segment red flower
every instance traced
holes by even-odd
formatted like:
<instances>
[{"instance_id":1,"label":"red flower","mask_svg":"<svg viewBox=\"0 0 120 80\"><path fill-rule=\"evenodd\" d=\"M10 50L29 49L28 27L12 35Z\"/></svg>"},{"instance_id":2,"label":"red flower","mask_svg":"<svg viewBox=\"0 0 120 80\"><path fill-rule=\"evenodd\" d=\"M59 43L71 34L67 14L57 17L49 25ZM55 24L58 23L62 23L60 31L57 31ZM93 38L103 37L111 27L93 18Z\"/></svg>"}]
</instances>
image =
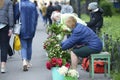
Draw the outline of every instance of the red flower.
<instances>
[{"instance_id":1,"label":"red flower","mask_svg":"<svg viewBox=\"0 0 120 80\"><path fill-rule=\"evenodd\" d=\"M44 45L43 48L46 49L46 45Z\"/></svg>"},{"instance_id":2,"label":"red flower","mask_svg":"<svg viewBox=\"0 0 120 80\"><path fill-rule=\"evenodd\" d=\"M50 61L49 60L46 64L47 69L49 69L50 70L52 66Z\"/></svg>"},{"instance_id":3,"label":"red flower","mask_svg":"<svg viewBox=\"0 0 120 80\"><path fill-rule=\"evenodd\" d=\"M62 59L60 57L58 60L57 58L57 63L60 68L62 65Z\"/></svg>"},{"instance_id":4,"label":"red flower","mask_svg":"<svg viewBox=\"0 0 120 80\"><path fill-rule=\"evenodd\" d=\"M65 66L68 68L70 68L70 63L66 63Z\"/></svg>"},{"instance_id":5,"label":"red flower","mask_svg":"<svg viewBox=\"0 0 120 80\"><path fill-rule=\"evenodd\" d=\"M65 64L63 64L63 59L59 58L51 58L48 62L47 60L46 67L49 71L52 67L60 67ZM70 63L66 63L65 66L68 68L70 68Z\"/></svg>"},{"instance_id":6,"label":"red flower","mask_svg":"<svg viewBox=\"0 0 120 80\"><path fill-rule=\"evenodd\" d=\"M52 66L56 66L57 64L57 58L52 58L51 60Z\"/></svg>"}]
</instances>

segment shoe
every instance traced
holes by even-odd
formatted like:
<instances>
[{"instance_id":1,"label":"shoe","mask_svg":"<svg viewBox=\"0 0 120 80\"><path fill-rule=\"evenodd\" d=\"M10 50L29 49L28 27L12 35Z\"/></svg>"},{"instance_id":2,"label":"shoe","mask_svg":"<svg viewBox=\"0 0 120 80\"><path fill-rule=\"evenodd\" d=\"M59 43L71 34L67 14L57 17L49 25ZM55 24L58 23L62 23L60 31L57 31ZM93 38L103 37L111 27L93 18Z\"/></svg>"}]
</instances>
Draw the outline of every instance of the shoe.
<instances>
[{"instance_id":1,"label":"shoe","mask_svg":"<svg viewBox=\"0 0 120 80\"><path fill-rule=\"evenodd\" d=\"M1 67L1 73L5 73L6 71L5 67Z\"/></svg>"},{"instance_id":2,"label":"shoe","mask_svg":"<svg viewBox=\"0 0 120 80\"><path fill-rule=\"evenodd\" d=\"M28 71L28 67L27 66L28 62L25 60L23 60L23 71Z\"/></svg>"},{"instance_id":3,"label":"shoe","mask_svg":"<svg viewBox=\"0 0 120 80\"><path fill-rule=\"evenodd\" d=\"M27 67L30 68L32 67L32 64L29 62L28 61Z\"/></svg>"},{"instance_id":4,"label":"shoe","mask_svg":"<svg viewBox=\"0 0 120 80\"><path fill-rule=\"evenodd\" d=\"M28 69L27 65L24 65L23 67L23 71L28 71Z\"/></svg>"}]
</instances>

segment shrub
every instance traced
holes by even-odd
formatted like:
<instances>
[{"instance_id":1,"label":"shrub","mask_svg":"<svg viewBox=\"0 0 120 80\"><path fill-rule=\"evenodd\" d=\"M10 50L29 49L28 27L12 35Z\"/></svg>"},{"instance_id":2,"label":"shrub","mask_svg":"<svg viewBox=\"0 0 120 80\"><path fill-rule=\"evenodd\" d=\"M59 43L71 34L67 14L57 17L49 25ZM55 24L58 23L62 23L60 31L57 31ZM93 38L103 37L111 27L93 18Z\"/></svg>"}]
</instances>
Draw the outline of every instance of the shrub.
<instances>
[{"instance_id":1,"label":"shrub","mask_svg":"<svg viewBox=\"0 0 120 80\"><path fill-rule=\"evenodd\" d=\"M112 4L111 3L106 1L102 1L100 5L101 5L101 7L104 11L104 16L110 16L110 18L113 14L112 9Z\"/></svg>"}]
</instances>

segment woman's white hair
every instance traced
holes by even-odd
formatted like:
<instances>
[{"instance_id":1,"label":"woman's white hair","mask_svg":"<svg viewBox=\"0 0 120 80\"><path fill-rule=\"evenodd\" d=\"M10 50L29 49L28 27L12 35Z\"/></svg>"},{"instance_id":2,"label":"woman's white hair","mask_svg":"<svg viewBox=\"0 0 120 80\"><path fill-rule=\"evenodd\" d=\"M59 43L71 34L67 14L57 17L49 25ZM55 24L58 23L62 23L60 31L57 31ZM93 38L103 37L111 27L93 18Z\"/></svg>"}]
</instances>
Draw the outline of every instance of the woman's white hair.
<instances>
[{"instance_id":1,"label":"woman's white hair","mask_svg":"<svg viewBox=\"0 0 120 80\"><path fill-rule=\"evenodd\" d=\"M51 18L53 21L59 18L60 20L61 16L61 13L56 11L54 11L51 16Z\"/></svg>"}]
</instances>

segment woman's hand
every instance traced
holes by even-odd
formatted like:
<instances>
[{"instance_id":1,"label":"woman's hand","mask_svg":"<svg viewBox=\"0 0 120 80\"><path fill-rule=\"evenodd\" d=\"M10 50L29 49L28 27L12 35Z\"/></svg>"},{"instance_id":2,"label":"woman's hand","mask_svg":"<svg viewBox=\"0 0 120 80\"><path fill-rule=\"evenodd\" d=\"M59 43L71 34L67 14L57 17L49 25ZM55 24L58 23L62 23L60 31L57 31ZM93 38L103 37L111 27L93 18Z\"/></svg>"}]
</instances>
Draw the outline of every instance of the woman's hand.
<instances>
[{"instance_id":1,"label":"woman's hand","mask_svg":"<svg viewBox=\"0 0 120 80\"><path fill-rule=\"evenodd\" d=\"M11 36L12 34L12 29L9 29L8 36Z\"/></svg>"}]
</instances>

